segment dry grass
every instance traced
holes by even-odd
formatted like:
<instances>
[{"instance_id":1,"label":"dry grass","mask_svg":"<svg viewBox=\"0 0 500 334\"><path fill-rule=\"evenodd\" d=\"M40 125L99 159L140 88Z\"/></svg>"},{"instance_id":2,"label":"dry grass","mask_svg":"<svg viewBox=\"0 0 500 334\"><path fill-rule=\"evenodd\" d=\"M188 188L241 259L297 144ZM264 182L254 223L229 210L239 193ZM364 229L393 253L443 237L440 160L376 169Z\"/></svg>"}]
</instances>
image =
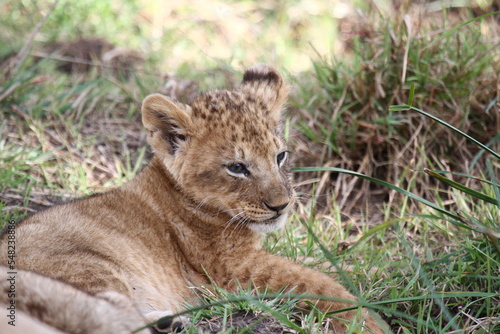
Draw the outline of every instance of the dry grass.
<instances>
[{"instance_id":1,"label":"dry grass","mask_svg":"<svg viewBox=\"0 0 500 334\"><path fill-rule=\"evenodd\" d=\"M416 193L431 200L435 200L436 182L421 172L425 168L471 174L486 170L484 156L478 158L479 149L472 143L417 113L389 111L389 105L407 103L410 84L415 84L416 93L413 103L485 143L492 139L491 145L498 150L498 138L494 140L500 127L499 99L500 93L500 73L496 69L500 67L500 26L496 17L489 17L465 27L437 43L433 42L446 30L470 18L471 12L466 10L450 11L444 18L441 12L428 14L421 6L412 6L404 10L389 9L381 14L374 5L371 11L365 12L360 20L342 24L347 36L344 42L352 54L348 61L335 56L332 61L316 60L315 67L320 86L300 85L301 92L297 95L298 114L295 123L302 134L295 151L300 158L298 162L301 166L326 166L344 168L385 180L404 188L411 186ZM373 202L385 202L390 207L394 202L395 194L365 181L357 180L339 174L323 176L314 193L328 203L333 196L347 216L359 210L353 203L369 205ZM456 175L451 177L478 189L482 184ZM450 196L443 201L454 200ZM311 147L311 141L318 144Z\"/></svg>"}]
</instances>

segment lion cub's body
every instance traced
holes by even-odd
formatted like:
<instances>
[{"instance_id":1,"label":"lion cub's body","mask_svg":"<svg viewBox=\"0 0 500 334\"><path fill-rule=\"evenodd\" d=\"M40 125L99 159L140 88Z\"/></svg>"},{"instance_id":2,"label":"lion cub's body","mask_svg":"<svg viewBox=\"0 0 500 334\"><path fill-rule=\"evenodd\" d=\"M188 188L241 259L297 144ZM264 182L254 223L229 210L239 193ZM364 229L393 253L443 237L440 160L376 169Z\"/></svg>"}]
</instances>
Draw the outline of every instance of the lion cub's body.
<instances>
[{"instance_id":1,"label":"lion cub's body","mask_svg":"<svg viewBox=\"0 0 500 334\"><path fill-rule=\"evenodd\" d=\"M296 287L294 292L354 299L345 289L326 276L287 260L266 253L260 246L260 234L282 227L294 202L294 192L291 187L286 148L280 132L280 114L287 95L287 88L278 73L264 65L258 65L246 71L242 84L232 91L217 91L203 95L188 106L173 102L158 94L150 96L143 103L143 121L155 154L151 162L134 180L115 190L54 207L31 216L15 227L17 268L41 274L40 280L51 286L64 285L65 289L77 288L85 293L85 297L76 297L70 302L76 304L87 297L106 301L119 310L123 307L123 314L130 323L115 333L125 333L181 309L184 301L193 302L192 286L209 285L211 281L227 289L234 289L237 283L253 282L257 286L274 290ZM37 290L27 288L17 304L21 311L61 331L80 333L89 332L81 315L54 320L49 308L65 307L56 304L34 305L29 294L38 294ZM349 305L345 303L318 301L317 306L325 310L335 310ZM371 316L367 316L365 325L377 333L383 333ZM355 311L339 313L340 318L352 319ZM339 332L344 326L341 321L333 321ZM7 253L4 235L0 252ZM34 274L24 272L27 278ZM7 302L4 295L0 302Z\"/></svg>"}]
</instances>

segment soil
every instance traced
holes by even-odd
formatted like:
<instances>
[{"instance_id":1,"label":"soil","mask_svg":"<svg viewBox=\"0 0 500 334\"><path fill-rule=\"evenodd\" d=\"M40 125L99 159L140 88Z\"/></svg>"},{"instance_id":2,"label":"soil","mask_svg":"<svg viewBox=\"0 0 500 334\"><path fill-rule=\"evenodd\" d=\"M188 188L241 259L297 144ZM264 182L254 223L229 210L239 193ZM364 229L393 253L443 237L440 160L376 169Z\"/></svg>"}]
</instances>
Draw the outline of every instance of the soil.
<instances>
[{"instance_id":1,"label":"soil","mask_svg":"<svg viewBox=\"0 0 500 334\"><path fill-rule=\"evenodd\" d=\"M273 334L290 333L293 331L281 324L271 316L260 313L256 313L251 311L238 311L229 316L224 327L224 322L222 316L200 321L197 325L204 333L217 333L224 330L233 329L235 332L247 329L246 333L261 334Z\"/></svg>"}]
</instances>

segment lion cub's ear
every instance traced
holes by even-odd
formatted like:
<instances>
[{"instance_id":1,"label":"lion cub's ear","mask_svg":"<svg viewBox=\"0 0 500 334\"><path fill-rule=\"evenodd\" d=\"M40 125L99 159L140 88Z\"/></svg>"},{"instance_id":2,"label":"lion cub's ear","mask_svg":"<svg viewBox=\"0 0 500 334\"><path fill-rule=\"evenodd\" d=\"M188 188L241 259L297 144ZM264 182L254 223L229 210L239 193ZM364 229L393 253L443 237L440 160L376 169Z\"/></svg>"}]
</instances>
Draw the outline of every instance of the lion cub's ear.
<instances>
[{"instance_id":1,"label":"lion cub's ear","mask_svg":"<svg viewBox=\"0 0 500 334\"><path fill-rule=\"evenodd\" d=\"M241 90L247 93L255 96L257 100L263 101L267 106L270 116L279 122L283 106L288 96L289 88L285 83L281 75L271 66L264 64L256 64L245 71L242 82L240 86Z\"/></svg>"},{"instance_id":2,"label":"lion cub's ear","mask_svg":"<svg viewBox=\"0 0 500 334\"><path fill-rule=\"evenodd\" d=\"M168 155L174 156L178 150L184 143L190 135L190 129L192 129L191 110L189 106L178 103L174 103L165 96L160 94L153 94L146 97L143 102L141 111L143 124L148 132L148 139L150 144L157 153L163 156Z\"/></svg>"}]
</instances>

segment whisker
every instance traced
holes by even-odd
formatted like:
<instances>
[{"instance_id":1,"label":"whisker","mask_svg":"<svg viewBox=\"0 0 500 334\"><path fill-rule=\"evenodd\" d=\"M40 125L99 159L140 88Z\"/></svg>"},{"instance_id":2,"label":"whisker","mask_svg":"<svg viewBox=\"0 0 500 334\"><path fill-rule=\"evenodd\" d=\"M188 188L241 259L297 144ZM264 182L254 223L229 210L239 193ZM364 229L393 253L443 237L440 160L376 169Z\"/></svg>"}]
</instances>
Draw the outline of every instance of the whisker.
<instances>
[{"instance_id":1,"label":"whisker","mask_svg":"<svg viewBox=\"0 0 500 334\"><path fill-rule=\"evenodd\" d=\"M246 224L247 220L248 221L250 220L246 217L242 218L244 219L239 220L235 227L231 232L229 236L229 237L233 236L231 235L239 230L238 229L242 230Z\"/></svg>"},{"instance_id":2,"label":"whisker","mask_svg":"<svg viewBox=\"0 0 500 334\"><path fill-rule=\"evenodd\" d=\"M240 217L244 215L245 211L241 211L235 215L224 224L225 226L223 233L227 232L226 231L233 222L237 221L236 227L231 232L228 237L231 237L232 233L237 228L240 221L241 221Z\"/></svg>"},{"instance_id":3,"label":"whisker","mask_svg":"<svg viewBox=\"0 0 500 334\"><path fill-rule=\"evenodd\" d=\"M204 206L208 198L208 196L207 196L199 202L195 209L198 210L200 210L201 207Z\"/></svg>"},{"instance_id":4,"label":"whisker","mask_svg":"<svg viewBox=\"0 0 500 334\"><path fill-rule=\"evenodd\" d=\"M294 189L302 186L307 185L321 181L320 180L320 178L313 178L311 179L307 179L303 181L296 183L293 185Z\"/></svg>"}]
</instances>

